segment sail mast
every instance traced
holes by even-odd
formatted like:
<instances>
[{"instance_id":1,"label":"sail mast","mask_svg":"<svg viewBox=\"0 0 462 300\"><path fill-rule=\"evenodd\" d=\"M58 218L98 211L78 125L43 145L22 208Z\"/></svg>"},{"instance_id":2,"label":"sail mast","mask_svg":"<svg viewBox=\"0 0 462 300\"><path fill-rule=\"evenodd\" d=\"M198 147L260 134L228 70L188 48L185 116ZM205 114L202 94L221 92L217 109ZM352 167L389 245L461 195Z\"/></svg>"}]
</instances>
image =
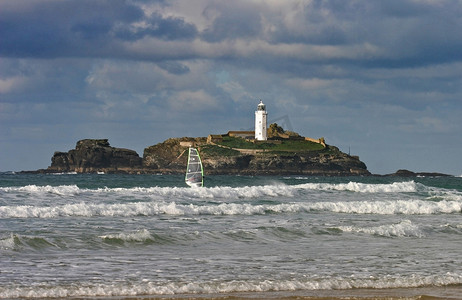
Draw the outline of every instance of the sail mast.
<instances>
[{"instance_id":1,"label":"sail mast","mask_svg":"<svg viewBox=\"0 0 462 300\"><path fill-rule=\"evenodd\" d=\"M199 153L196 148L189 148L188 159L187 169L186 172L185 181L189 186L202 187L203 185L203 169Z\"/></svg>"}]
</instances>

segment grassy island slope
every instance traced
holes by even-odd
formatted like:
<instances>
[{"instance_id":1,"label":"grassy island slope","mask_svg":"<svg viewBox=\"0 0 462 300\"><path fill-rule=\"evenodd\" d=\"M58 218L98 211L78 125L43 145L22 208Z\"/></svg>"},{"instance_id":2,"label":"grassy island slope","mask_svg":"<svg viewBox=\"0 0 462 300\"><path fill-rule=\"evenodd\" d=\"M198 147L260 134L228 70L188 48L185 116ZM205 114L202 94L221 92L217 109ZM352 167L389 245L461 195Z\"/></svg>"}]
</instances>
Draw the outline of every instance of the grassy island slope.
<instances>
[{"instance_id":1,"label":"grassy island slope","mask_svg":"<svg viewBox=\"0 0 462 300\"><path fill-rule=\"evenodd\" d=\"M47 173L65 172L92 173L98 172L140 174L152 173L175 174L183 174L186 168L188 147L196 147L201 155L206 175L214 174L263 175L316 175L333 176L370 175L365 164L356 156L351 156L340 151L337 147L326 145L323 138L315 139L303 137L293 132L287 132L275 124L271 124L268 131L268 141L258 141L253 138L253 132L247 131L231 131L223 135L209 135L209 137L196 137L170 138L161 143L145 148L142 159L134 150L111 147L107 139L86 139L77 142L76 148L65 152L55 152L52 158L52 164L48 169L36 171Z\"/></svg>"},{"instance_id":2,"label":"grassy island slope","mask_svg":"<svg viewBox=\"0 0 462 300\"><path fill-rule=\"evenodd\" d=\"M183 173L187 158L186 149L190 146L197 147L200 151L206 174L230 174L253 175L273 175L296 174L337 176L360 175L370 175L365 164L355 156L351 156L342 152L336 147L308 141L303 138L293 139L277 139L259 142L251 141L238 137L224 136L220 142L207 142L207 138L173 138L145 149L143 157L144 167L166 173Z\"/></svg>"}]
</instances>

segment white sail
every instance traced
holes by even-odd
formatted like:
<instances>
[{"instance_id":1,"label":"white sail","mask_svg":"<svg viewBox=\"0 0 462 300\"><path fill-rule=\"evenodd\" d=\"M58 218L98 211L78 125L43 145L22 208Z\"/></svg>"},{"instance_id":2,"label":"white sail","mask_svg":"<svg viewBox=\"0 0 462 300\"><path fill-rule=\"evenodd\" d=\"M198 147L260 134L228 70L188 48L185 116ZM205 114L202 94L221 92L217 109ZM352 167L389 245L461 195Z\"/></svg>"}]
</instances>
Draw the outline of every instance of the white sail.
<instances>
[{"instance_id":1,"label":"white sail","mask_svg":"<svg viewBox=\"0 0 462 300\"><path fill-rule=\"evenodd\" d=\"M199 153L196 148L189 148L188 162L187 167L185 180L186 184L187 184L192 187L202 187L203 185L203 169Z\"/></svg>"}]
</instances>

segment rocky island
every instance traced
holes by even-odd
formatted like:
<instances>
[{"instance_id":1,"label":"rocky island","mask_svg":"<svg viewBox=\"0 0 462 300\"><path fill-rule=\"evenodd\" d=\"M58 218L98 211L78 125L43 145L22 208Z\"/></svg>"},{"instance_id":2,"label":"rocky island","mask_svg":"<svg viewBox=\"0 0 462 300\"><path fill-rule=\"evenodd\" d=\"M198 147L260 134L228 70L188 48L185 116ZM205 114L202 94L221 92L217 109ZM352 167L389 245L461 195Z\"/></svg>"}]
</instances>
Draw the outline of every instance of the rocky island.
<instances>
[{"instance_id":1,"label":"rocky island","mask_svg":"<svg viewBox=\"0 0 462 300\"><path fill-rule=\"evenodd\" d=\"M161 143L145 148L142 159L134 150L111 147L107 139L89 139L78 141L75 149L65 152L55 152L52 158L51 166L44 170L38 170L47 173L62 172L93 173L99 172L110 173L143 174L184 174L187 161L187 149L192 146L197 147L201 156L206 175L216 174L255 175L312 175L335 176L370 175L365 164L356 156L351 156L340 151L337 147L325 144L324 138L316 140L303 137L295 133L285 131L276 124L271 124L268 130L268 139L264 141L257 141L248 137L254 132L238 131L232 131L222 135L211 135L207 137L196 137L170 138Z\"/></svg>"},{"instance_id":2,"label":"rocky island","mask_svg":"<svg viewBox=\"0 0 462 300\"><path fill-rule=\"evenodd\" d=\"M55 152L51 160L51 166L44 171L49 172L64 172L93 173L102 172L115 173L119 172L124 173L130 173L134 170L142 168L142 160L134 150L111 147L107 139L85 139L77 142L75 149L65 152Z\"/></svg>"},{"instance_id":3,"label":"rocky island","mask_svg":"<svg viewBox=\"0 0 462 300\"><path fill-rule=\"evenodd\" d=\"M85 173L164 174L184 174L186 170L188 147L195 147L199 151L205 171L205 175L217 174L238 175L302 175L325 176L357 176L372 175L358 156L352 156L341 151L337 147L326 144L324 138L315 139L301 136L297 133L290 131L286 131L275 123L267 127L267 116L266 105L260 100L255 113L255 131L229 131L225 134L212 134L207 137L195 137L171 138L152 146L146 147L142 158L134 150L111 147L107 139L87 139L78 141L75 148L66 152L55 152L52 158L52 163L48 168L35 171L23 171L23 173L64 173L68 172ZM393 174L389 174L384 176L414 177L419 176L450 176L445 174L435 173L416 173L405 170L400 170Z\"/></svg>"}]
</instances>

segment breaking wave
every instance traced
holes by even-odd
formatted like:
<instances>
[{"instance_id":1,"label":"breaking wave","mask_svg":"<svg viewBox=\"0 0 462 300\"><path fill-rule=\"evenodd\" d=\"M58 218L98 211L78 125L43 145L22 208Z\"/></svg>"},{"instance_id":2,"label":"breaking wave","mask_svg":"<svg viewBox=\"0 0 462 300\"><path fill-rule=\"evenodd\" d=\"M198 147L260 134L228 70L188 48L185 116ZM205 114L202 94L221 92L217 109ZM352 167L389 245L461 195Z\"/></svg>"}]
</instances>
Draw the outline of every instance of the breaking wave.
<instances>
[{"instance_id":1,"label":"breaking wave","mask_svg":"<svg viewBox=\"0 0 462 300\"><path fill-rule=\"evenodd\" d=\"M397 224L384 225L372 227L342 226L338 228L344 232L362 233L379 236L388 237L416 237L421 238L426 236L422 229L418 226L414 224L409 220L404 220Z\"/></svg>"},{"instance_id":2,"label":"breaking wave","mask_svg":"<svg viewBox=\"0 0 462 300\"><path fill-rule=\"evenodd\" d=\"M260 186L195 188L167 187L100 188L94 189L80 188L76 185L45 186L29 185L21 187L0 187L0 195L13 201L3 201L6 205L0 206L0 217L9 218L46 218L69 217L116 216L128 217L133 216L176 215L254 215L292 213L328 212L354 214L379 214L384 215L401 214L405 215L426 214L445 214L460 213L462 209L462 192L428 187L413 181L385 184L369 184L353 182L336 184L326 183L309 183L294 185L277 184ZM25 194L31 199L46 200L29 202L25 205L11 205L15 203L23 203L18 200ZM340 191L332 199L330 191ZM60 198L64 201L49 200L50 195L54 198ZM328 198L321 196L327 191ZM382 194L376 197L370 195ZM313 196L313 192L320 196Z\"/></svg>"},{"instance_id":3,"label":"breaking wave","mask_svg":"<svg viewBox=\"0 0 462 300\"><path fill-rule=\"evenodd\" d=\"M24 248L33 249L42 249L51 247L52 248L58 248L59 246L45 238L39 237L34 237L18 235L13 233L6 237L0 237L0 250L12 250L16 251Z\"/></svg>"},{"instance_id":4,"label":"breaking wave","mask_svg":"<svg viewBox=\"0 0 462 300\"><path fill-rule=\"evenodd\" d=\"M362 193L407 193L416 192L420 190L425 190L425 186L412 181L406 182L396 182L388 184L369 184L354 182L334 184L328 183L308 183L296 185L287 185L280 183L279 184L255 186L233 187L222 186L202 188L170 187L157 187L109 188L88 189L80 188L76 185L45 186L29 185L21 187L1 187L0 192L12 193L47 194L54 194L66 196L70 196L77 195L81 193L108 193L156 195L161 196L178 196L208 198L254 198L264 196L276 197L281 196L293 197L301 190L334 191L348 191Z\"/></svg>"},{"instance_id":5,"label":"breaking wave","mask_svg":"<svg viewBox=\"0 0 462 300\"><path fill-rule=\"evenodd\" d=\"M0 249L5 250L11 250L15 249L18 239L15 235L12 234L8 237L0 238Z\"/></svg>"},{"instance_id":6,"label":"breaking wave","mask_svg":"<svg viewBox=\"0 0 462 300\"><path fill-rule=\"evenodd\" d=\"M361 289L412 288L431 286L445 286L462 284L462 275L455 273L447 273L438 275L420 275L414 274L405 276L395 275L361 278L351 277L313 278L286 280L235 280L223 282L218 281L193 283L189 282L156 282L144 281L137 283L124 283L90 284L51 286L45 284L37 286L19 286L12 284L6 287L0 287L0 298L16 298L29 297L34 298L79 297L130 296L198 294L220 294L244 292L273 292L307 290L338 290Z\"/></svg>"},{"instance_id":7,"label":"breaking wave","mask_svg":"<svg viewBox=\"0 0 462 300\"><path fill-rule=\"evenodd\" d=\"M369 184L354 182L336 184L324 183L308 183L299 185L299 187L314 190L320 190L327 191L331 190L340 191L348 191L362 193L406 193L417 192L419 188L421 189L425 186L416 182L412 181L406 182L396 182L389 184Z\"/></svg>"},{"instance_id":8,"label":"breaking wave","mask_svg":"<svg viewBox=\"0 0 462 300\"><path fill-rule=\"evenodd\" d=\"M76 185L68 185L52 186L48 185L44 186L30 185L20 187L1 187L0 192L11 193L15 193L38 194L50 194L63 195L61 196L68 195L75 195L79 194L82 190Z\"/></svg>"},{"instance_id":9,"label":"breaking wave","mask_svg":"<svg viewBox=\"0 0 462 300\"><path fill-rule=\"evenodd\" d=\"M121 233L117 234L107 235L100 236L101 239L106 242L122 242L120 243L129 242L142 242L144 243L149 242L153 242L156 238L147 230L145 229L134 232L128 233Z\"/></svg>"},{"instance_id":10,"label":"breaking wave","mask_svg":"<svg viewBox=\"0 0 462 300\"><path fill-rule=\"evenodd\" d=\"M107 194L111 193L123 195L139 195L160 196L183 197L206 198L254 198L264 196L276 197L281 196L293 196L297 187L280 184L280 185L253 186L239 187L220 187L198 188L174 187L151 187L147 188L143 187L123 188L109 188L107 187L95 189L90 189L80 188L75 185L45 186L29 185L22 187L1 187L0 192L9 193L18 193L37 194L41 195L46 194L54 194L64 196L74 196L84 193L103 194Z\"/></svg>"},{"instance_id":11,"label":"breaking wave","mask_svg":"<svg viewBox=\"0 0 462 300\"><path fill-rule=\"evenodd\" d=\"M117 216L127 217L134 216L179 215L256 215L290 213L309 213L315 211L326 211L338 213L371 214L389 215L394 214L412 215L421 214L443 214L460 213L462 209L462 201L442 201L438 202L418 200L390 200L386 201L349 201L327 202L313 202L273 204L228 203L202 205L192 204L179 204L173 201L146 202L108 204L93 204L84 202L73 204L59 205L51 207L21 206L0 206L0 218L47 218L70 217Z\"/></svg>"}]
</instances>

